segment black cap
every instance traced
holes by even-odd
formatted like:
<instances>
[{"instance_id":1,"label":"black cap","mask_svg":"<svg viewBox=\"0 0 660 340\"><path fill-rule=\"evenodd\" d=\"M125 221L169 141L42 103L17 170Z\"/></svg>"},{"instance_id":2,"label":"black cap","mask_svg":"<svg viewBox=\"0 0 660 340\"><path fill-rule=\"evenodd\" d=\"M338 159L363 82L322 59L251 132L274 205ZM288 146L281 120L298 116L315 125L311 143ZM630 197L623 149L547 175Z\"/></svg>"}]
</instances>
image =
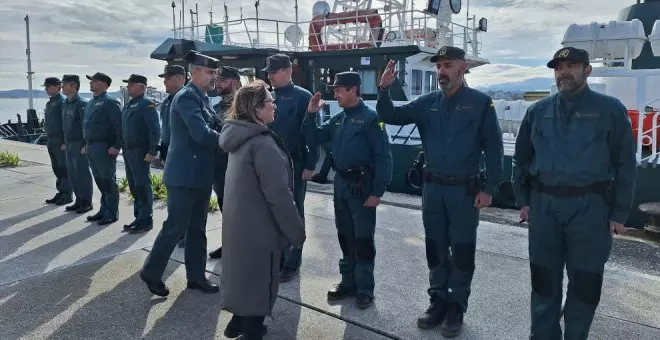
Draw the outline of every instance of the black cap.
<instances>
[{"instance_id":1,"label":"black cap","mask_svg":"<svg viewBox=\"0 0 660 340\"><path fill-rule=\"evenodd\" d=\"M359 74L355 72L344 72L335 74L334 80L334 84L326 86L330 88L339 87L350 87L354 86L359 87L361 84L361 78Z\"/></svg>"},{"instance_id":2,"label":"black cap","mask_svg":"<svg viewBox=\"0 0 660 340\"><path fill-rule=\"evenodd\" d=\"M552 60L547 63L547 67L555 69L557 62L567 60L565 61L570 61L582 63L585 65L589 65L589 56L588 52L582 49L575 48L571 47L567 47L559 50L555 53Z\"/></svg>"},{"instance_id":3,"label":"black cap","mask_svg":"<svg viewBox=\"0 0 660 340\"><path fill-rule=\"evenodd\" d=\"M80 80L78 75L63 75L62 80L63 84L65 82L74 82L80 84Z\"/></svg>"},{"instance_id":4,"label":"black cap","mask_svg":"<svg viewBox=\"0 0 660 340\"><path fill-rule=\"evenodd\" d=\"M48 77L44 80L44 84L41 86L56 85L60 85L61 83L61 81L56 77Z\"/></svg>"},{"instance_id":5,"label":"black cap","mask_svg":"<svg viewBox=\"0 0 660 340\"><path fill-rule=\"evenodd\" d=\"M430 62L434 63L442 59L465 60L465 51L460 48L452 46L442 46L435 55L430 58Z\"/></svg>"},{"instance_id":6,"label":"black cap","mask_svg":"<svg viewBox=\"0 0 660 340\"><path fill-rule=\"evenodd\" d=\"M191 63L189 64L205 67L216 69L220 66L219 64L219 60L215 58L205 55L193 50L189 51L183 58L187 60Z\"/></svg>"},{"instance_id":7,"label":"black cap","mask_svg":"<svg viewBox=\"0 0 660 340\"><path fill-rule=\"evenodd\" d=\"M97 72L92 76L86 75L87 79L92 80L97 80L101 81L106 82L107 86L110 86L112 82L112 79L107 75L103 73L99 72Z\"/></svg>"},{"instance_id":8,"label":"black cap","mask_svg":"<svg viewBox=\"0 0 660 340\"><path fill-rule=\"evenodd\" d=\"M185 76L186 74L185 68L179 65L166 65L164 71L164 73L159 75L159 77L164 78L162 77L167 77L175 75L181 75Z\"/></svg>"},{"instance_id":9,"label":"black cap","mask_svg":"<svg viewBox=\"0 0 660 340\"><path fill-rule=\"evenodd\" d=\"M141 75L135 74L131 74L128 80L123 80L123 82L128 83L138 83L142 84L147 85L147 78Z\"/></svg>"},{"instance_id":10,"label":"black cap","mask_svg":"<svg viewBox=\"0 0 660 340\"><path fill-rule=\"evenodd\" d=\"M240 74L239 70L233 67L229 66L223 66L218 69L218 78L235 79L240 81Z\"/></svg>"},{"instance_id":11,"label":"black cap","mask_svg":"<svg viewBox=\"0 0 660 340\"><path fill-rule=\"evenodd\" d=\"M269 56L266 60L266 67L261 71L270 72L274 72L283 69L293 67L289 57L283 54L274 54L276 55Z\"/></svg>"}]
</instances>

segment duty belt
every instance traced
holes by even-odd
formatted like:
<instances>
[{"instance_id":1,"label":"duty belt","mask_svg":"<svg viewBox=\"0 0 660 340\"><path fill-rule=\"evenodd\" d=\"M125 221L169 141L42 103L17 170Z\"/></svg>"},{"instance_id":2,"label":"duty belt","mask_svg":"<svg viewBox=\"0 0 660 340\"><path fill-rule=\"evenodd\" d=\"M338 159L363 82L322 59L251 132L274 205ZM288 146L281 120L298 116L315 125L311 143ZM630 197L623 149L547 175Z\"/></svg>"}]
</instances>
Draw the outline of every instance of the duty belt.
<instances>
[{"instance_id":1,"label":"duty belt","mask_svg":"<svg viewBox=\"0 0 660 340\"><path fill-rule=\"evenodd\" d=\"M466 186L468 183L468 178L476 178L472 176L445 176L433 173L429 171L424 171L423 178L425 182L434 183L449 186Z\"/></svg>"},{"instance_id":2,"label":"duty belt","mask_svg":"<svg viewBox=\"0 0 660 340\"><path fill-rule=\"evenodd\" d=\"M571 197L582 196L590 194L599 194L607 200L610 186L610 181L598 181L585 186L554 186L546 185L535 179L532 179L530 183L531 188L539 192L559 197Z\"/></svg>"},{"instance_id":3,"label":"duty belt","mask_svg":"<svg viewBox=\"0 0 660 340\"><path fill-rule=\"evenodd\" d=\"M369 172L369 169L365 167L354 167L356 168L345 169L347 170L337 169L336 171L339 176L347 180L352 181L358 181Z\"/></svg>"}]
</instances>

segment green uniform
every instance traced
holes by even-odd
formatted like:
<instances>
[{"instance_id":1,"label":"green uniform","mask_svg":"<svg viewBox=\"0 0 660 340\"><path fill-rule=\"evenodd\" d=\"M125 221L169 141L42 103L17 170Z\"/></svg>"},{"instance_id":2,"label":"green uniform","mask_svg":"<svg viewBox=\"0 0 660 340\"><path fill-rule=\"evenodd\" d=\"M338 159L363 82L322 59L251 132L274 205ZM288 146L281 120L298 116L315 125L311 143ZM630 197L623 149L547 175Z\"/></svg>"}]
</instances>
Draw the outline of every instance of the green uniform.
<instances>
[{"instance_id":1,"label":"green uniform","mask_svg":"<svg viewBox=\"0 0 660 340\"><path fill-rule=\"evenodd\" d=\"M608 221L625 223L631 207L636 177L635 153L631 127L625 108L616 98L597 93L587 87L573 96L556 94L541 100L529 107L520 127L513 159L513 180L518 206L529 206L529 252L531 276L531 339L561 339L562 335L560 325L563 271L566 265L569 281L564 314L566 339L586 339L601 295L604 267L610 253L612 242Z\"/></svg>"}]
</instances>

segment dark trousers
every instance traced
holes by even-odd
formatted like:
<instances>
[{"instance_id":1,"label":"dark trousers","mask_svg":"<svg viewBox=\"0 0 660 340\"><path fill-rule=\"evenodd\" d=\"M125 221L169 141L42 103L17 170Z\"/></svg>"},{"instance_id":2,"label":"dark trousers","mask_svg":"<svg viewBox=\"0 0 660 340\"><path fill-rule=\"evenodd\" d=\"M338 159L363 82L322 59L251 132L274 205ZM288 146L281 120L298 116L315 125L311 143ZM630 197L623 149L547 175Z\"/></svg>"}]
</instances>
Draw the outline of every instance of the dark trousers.
<instances>
[{"instance_id":1,"label":"dark trousers","mask_svg":"<svg viewBox=\"0 0 660 340\"><path fill-rule=\"evenodd\" d=\"M340 284L352 291L372 297L374 289L374 262L376 253L374 237L376 222L376 208L363 207L369 195L370 190L364 190L363 194L352 194L346 180L336 175L334 189L334 200L335 222L338 234L338 240L343 256L339 261L339 267L342 278Z\"/></svg>"},{"instance_id":2,"label":"dark trousers","mask_svg":"<svg viewBox=\"0 0 660 340\"><path fill-rule=\"evenodd\" d=\"M72 193L72 189L69 180L66 161L66 152L61 149L61 143L48 143L47 148L49 156L51 163L52 170L56 178L56 188L59 193L63 196L67 197L71 197Z\"/></svg>"},{"instance_id":3,"label":"dark trousers","mask_svg":"<svg viewBox=\"0 0 660 340\"><path fill-rule=\"evenodd\" d=\"M67 169L69 176L69 180L76 197L76 202L81 204L86 203L92 204L93 189L92 184L92 177L87 156L81 154L82 142L80 141L71 141L66 144L66 157Z\"/></svg>"},{"instance_id":4,"label":"dark trousers","mask_svg":"<svg viewBox=\"0 0 660 340\"><path fill-rule=\"evenodd\" d=\"M294 201L300 217L305 222L304 213L304 203L307 185L307 181L302 180L302 173L304 169L304 165L301 161L297 160L294 163ZM284 258L283 269L297 270L301 266L302 250L302 246L297 248L287 248L283 256Z\"/></svg>"},{"instance_id":5,"label":"dark trousers","mask_svg":"<svg viewBox=\"0 0 660 340\"><path fill-rule=\"evenodd\" d=\"M153 212L153 190L150 177L150 163L144 160L147 151L142 149L124 149L123 154L125 162L127 179L130 191L134 199L134 216L136 221L151 220Z\"/></svg>"},{"instance_id":6,"label":"dark trousers","mask_svg":"<svg viewBox=\"0 0 660 340\"><path fill-rule=\"evenodd\" d=\"M474 205L474 196L468 195L465 186L446 186L430 182L426 182L423 187L423 222L425 233L426 255L429 272L430 287L428 291L432 301L443 300L450 300L459 304L465 313L468 303L475 266L475 259L477 228L479 220L479 211Z\"/></svg>"},{"instance_id":7,"label":"dark trousers","mask_svg":"<svg viewBox=\"0 0 660 340\"><path fill-rule=\"evenodd\" d=\"M562 331L560 326L564 265L568 275L568 287L564 309L565 339L587 339L592 321L601 296L604 267L610 255L612 239L609 229L608 213L609 207L601 196L596 194L574 197L560 198L532 191L530 198L529 237L529 252L532 290L531 297L531 328L530 339L562 339Z\"/></svg>"},{"instance_id":8,"label":"dark trousers","mask_svg":"<svg viewBox=\"0 0 660 340\"><path fill-rule=\"evenodd\" d=\"M110 217L118 218L119 191L116 179L116 162L117 156L109 155L108 153L109 145L105 143L93 143L87 145L87 153L90 166L97 186L101 193L100 206L100 213L105 217Z\"/></svg>"},{"instance_id":9,"label":"dark trousers","mask_svg":"<svg viewBox=\"0 0 660 340\"><path fill-rule=\"evenodd\" d=\"M154 280L160 280L166 267L170 257L180 238L185 234L185 262L188 281L201 282L205 279L206 255L207 239L205 234L209 200L211 195L211 190L167 186L168 194L167 206L168 218L163 222L163 226L156 239L142 270L143 274L148 278Z\"/></svg>"}]
</instances>

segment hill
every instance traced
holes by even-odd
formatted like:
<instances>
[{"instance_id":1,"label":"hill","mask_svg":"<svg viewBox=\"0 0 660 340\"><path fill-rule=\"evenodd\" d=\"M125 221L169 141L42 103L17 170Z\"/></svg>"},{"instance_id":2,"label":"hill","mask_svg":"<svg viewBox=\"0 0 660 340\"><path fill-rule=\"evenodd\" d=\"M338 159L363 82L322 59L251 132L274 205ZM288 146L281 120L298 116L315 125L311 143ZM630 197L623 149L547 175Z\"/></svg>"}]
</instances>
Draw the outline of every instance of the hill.
<instances>
[{"instance_id":1,"label":"hill","mask_svg":"<svg viewBox=\"0 0 660 340\"><path fill-rule=\"evenodd\" d=\"M16 89L10 90L0 91L0 99L7 98L12 98L16 99L27 98L29 97L29 90L23 89ZM46 92L42 90L36 90L32 90L34 98L49 98ZM80 95L85 98L90 98L93 96L91 92L80 92ZM108 92L109 95L113 97L120 97L120 92L119 91L115 92Z\"/></svg>"}]
</instances>

